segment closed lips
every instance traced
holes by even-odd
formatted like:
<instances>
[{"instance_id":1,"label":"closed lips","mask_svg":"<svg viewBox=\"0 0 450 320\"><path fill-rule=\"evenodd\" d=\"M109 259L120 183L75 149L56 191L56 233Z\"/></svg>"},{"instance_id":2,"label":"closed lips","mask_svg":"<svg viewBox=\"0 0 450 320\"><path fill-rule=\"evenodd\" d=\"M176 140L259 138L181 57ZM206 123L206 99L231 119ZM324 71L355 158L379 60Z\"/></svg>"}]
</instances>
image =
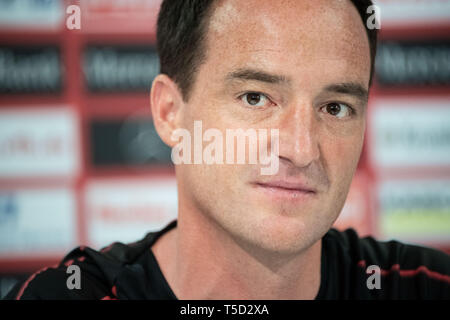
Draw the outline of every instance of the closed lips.
<instances>
[{"instance_id":1,"label":"closed lips","mask_svg":"<svg viewBox=\"0 0 450 320\"><path fill-rule=\"evenodd\" d=\"M268 188L274 188L283 189L289 191L295 191L311 193L316 193L316 190L306 186L305 184L301 183L297 183L282 181L271 181L269 182L260 182L254 183L258 186Z\"/></svg>"}]
</instances>

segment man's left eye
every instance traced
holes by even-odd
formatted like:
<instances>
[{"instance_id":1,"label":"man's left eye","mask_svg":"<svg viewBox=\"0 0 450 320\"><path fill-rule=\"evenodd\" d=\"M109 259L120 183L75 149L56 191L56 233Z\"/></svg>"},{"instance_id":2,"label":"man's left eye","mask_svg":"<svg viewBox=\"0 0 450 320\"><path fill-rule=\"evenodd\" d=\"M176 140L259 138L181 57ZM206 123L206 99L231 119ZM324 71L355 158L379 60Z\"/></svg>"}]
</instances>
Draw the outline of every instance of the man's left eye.
<instances>
[{"instance_id":1,"label":"man's left eye","mask_svg":"<svg viewBox=\"0 0 450 320\"><path fill-rule=\"evenodd\" d=\"M327 105L323 107L327 113L340 119L343 118L347 117L351 115L352 111L351 107L347 106L346 104L340 103L328 103Z\"/></svg>"},{"instance_id":2,"label":"man's left eye","mask_svg":"<svg viewBox=\"0 0 450 320\"><path fill-rule=\"evenodd\" d=\"M259 107L266 105L266 103L270 101L269 100L266 95L256 92L249 92L251 93L246 93L241 96L240 99L246 104L250 106Z\"/></svg>"}]
</instances>

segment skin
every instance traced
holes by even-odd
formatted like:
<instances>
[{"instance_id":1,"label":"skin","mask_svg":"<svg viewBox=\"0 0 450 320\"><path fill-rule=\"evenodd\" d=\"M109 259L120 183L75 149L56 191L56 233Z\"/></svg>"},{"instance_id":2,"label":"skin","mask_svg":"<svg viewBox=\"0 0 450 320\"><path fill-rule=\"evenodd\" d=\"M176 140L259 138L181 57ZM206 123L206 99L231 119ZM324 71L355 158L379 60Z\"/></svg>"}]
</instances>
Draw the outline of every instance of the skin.
<instances>
[{"instance_id":1,"label":"skin","mask_svg":"<svg viewBox=\"0 0 450 320\"><path fill-rule=\"evenodd\" d=\"M200 66L188 101L184 101L176 84L164 74L154 80L151 93L151 105L156 129L163 141L173 148L178 142L170 139L176 128L186 128L192 132L194 120L202 120L204 130L215 127L225 134L225 129L279 129L279 172L273 176L261 176L259 165L176 165L179 203L178 227L160 238L152 249L169 284L179 299L314 299L320 287L321 239L337 218L344 204L361 153L365 128L365 116L370 73L370 51L365 29L356 9L348 0L283 1L261 0L224 0L215 4L208 29L206 58ZM275 180L303 185L295 191L266 186ZM257 92L258 107L248 103L246 92ZM340 103L341 110L336 114L329 113L331 103Z\"/></svg>"}]
</instances>

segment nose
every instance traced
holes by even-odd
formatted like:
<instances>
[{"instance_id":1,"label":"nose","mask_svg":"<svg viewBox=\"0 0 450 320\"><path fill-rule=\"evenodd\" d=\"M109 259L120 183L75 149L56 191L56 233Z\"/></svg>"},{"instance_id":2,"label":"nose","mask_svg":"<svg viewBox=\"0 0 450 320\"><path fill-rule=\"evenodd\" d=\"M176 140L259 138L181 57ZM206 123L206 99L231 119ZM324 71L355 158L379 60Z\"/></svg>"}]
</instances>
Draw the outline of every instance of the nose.
<instances>
[{"instance_id":1,"label":"nose","mask_svg":"<svg viewBox=\"0 0 450 320\"><path fill-rule=\"evenodd\" d=\"M289 161L295 166L300 168L309 166L310 164L319 159L320 155L319 136L319 129L317 116L313 106L311 103L303 103L293 106L283 116L279 124L280 127L279 158Z\"/></svg>"}]
</instances>

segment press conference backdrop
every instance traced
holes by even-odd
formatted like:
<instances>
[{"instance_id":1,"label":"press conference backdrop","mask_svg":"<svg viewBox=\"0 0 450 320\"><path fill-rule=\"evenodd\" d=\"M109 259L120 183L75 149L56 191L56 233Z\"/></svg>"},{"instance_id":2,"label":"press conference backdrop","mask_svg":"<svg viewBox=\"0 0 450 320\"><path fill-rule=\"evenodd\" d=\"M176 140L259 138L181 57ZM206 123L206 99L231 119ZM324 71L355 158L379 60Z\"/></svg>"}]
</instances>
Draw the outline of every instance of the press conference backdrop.
<instances>
[{"instance_id":1,"label":"press conference backdrop","mask_svg":"<svg viewBox=\"0 0 450 320\"><path fill-rule=\"evenodd\" d=\"M95 0L75 1L41 0L0 0L0 298L17 281L45 266L52 265L71 249L79 245L86 245L98 249L114 241L130 242L143 237L145 233L162 227L177 216L176 184L169 149L158 137L153 126L148 101L149 87L159 68L155 45L155 23L160 0ZM373 235L380 239L394 239L450 250L450 0L379 0L381 30L375 77L368 114L366 143L347 201L335 226L342 229L353 227L362 235ZM81 21L80 29L68 28L67 23L74 11L66 11L70 5L79 5Z\"/></svg>"}]
</instances>

